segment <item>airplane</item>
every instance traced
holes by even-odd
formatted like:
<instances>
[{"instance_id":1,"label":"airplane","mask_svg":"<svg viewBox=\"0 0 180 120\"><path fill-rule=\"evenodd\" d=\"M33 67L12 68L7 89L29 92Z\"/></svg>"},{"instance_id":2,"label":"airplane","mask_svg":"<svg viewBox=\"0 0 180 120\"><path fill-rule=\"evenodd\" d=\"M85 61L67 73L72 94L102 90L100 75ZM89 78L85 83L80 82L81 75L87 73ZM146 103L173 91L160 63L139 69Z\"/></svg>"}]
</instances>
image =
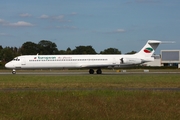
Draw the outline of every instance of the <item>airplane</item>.
<instances>
[{"instance_id":1,"label":"airplane","mask_svg":"<svg viewBox=\"0 0 180 120\"><path fill-rule=\"evenodd\" d=\"M118 67L116 68L124 67L128 67L142 64L142 63L154 61L154 57L152 56L154 53L156 49L161 42L162 41L154 40L148 40L144 47L137 53L129 55L111 55L113 54L107 55L103 55L99 54L93 55L37 55L24 55L16 57L11 61L5 64L5 67L9 69L13 69L11 74L16 74L16 69L48 69L67 68L88 68L89 70L89 74L94 74L94 69L98 69L96 71L97 74L102 74L102 72L101 68L111 68Z\"/></svg>"}]
</instances>

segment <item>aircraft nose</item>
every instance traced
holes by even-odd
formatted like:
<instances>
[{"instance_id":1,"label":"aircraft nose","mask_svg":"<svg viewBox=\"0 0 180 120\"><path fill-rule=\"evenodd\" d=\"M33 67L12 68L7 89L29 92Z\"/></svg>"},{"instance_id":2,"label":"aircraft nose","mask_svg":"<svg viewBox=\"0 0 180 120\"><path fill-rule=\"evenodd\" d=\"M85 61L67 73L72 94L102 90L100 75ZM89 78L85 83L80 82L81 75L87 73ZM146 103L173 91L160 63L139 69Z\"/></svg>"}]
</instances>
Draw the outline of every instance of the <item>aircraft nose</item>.
<instances>
[{"instance_id":1,"label":"aircraft nose","mask_svg":"<svg viewBox=\"0 0 180 120\"><path fill-rule=\"evenodd\" d=\"M8 68L13 68L13 65L9 62L5 64L5 67Z\"/></svg>"}]
</instances>

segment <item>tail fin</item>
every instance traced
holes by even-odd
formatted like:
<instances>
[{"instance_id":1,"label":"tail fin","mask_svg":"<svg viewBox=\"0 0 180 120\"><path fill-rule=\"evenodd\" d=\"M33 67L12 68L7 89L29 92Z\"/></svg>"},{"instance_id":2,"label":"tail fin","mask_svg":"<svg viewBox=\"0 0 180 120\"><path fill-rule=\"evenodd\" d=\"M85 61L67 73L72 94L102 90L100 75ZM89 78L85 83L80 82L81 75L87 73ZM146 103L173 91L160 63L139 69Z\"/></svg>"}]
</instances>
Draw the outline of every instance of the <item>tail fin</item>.
<instances>
[{"instance_id":1,"label":"tail fin","mask_svg":"<svg viewBox=\"0 0 180 120\"><path fill-rule=\"evenodd\" d=\"M145 46L137 53L135 54L140 56L149 57L150 58L154 53L156 49L161 42L162 41L152 40L148 40Z\"/></svg>"}]
</instances>

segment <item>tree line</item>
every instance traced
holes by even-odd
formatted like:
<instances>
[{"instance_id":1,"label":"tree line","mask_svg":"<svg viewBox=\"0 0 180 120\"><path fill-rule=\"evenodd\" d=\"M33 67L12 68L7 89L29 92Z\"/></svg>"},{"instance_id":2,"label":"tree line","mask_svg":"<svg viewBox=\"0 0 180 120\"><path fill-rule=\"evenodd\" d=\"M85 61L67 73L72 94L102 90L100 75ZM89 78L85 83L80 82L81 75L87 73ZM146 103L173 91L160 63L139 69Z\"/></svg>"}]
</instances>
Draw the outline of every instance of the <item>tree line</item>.
<instances>
[{"instance_id":1,"label":"tree line","mask_svg":"<svg viewBox=\"0 0 180 120\"><path fill-rule=\"evenodd\" d=\"M72 50L72 49L68 47L66 50L58 50L57 45L55 43L48 40L42 40L38 43L30 42L30 41L23 43L21 47L20 48L14 47L7 47L3 48L0 44L0 66L2 66L6 63L10 61L15 57L21 55L34 55L38 54L43 55L48 55L69 54L121 54L121 50L120 52L117 48L108 48L103 51L102 51L99 53L97 53L93 47L91 46L76 46L76 48ZM133 51L126 54L132 54L137 52Z\"/></svg>"}]
</instances>

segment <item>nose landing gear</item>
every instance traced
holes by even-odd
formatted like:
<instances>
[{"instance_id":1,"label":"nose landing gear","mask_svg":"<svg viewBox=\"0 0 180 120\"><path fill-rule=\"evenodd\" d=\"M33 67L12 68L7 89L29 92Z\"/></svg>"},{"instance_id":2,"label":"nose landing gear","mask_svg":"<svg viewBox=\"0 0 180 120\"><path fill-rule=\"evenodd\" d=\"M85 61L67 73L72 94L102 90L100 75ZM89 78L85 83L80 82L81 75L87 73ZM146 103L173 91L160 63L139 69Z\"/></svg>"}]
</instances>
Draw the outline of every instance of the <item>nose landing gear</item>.
<instances>
[{"instance_id":1,"label":"nose landing gear","mask_svg":"<svg viewBox=\"0 0 180 120\"><path fill-rule=\"evenodd\" d=\"M12 71L12 74L16 74L16 70L14 68Z\"/></svg>"}]
</instances>

